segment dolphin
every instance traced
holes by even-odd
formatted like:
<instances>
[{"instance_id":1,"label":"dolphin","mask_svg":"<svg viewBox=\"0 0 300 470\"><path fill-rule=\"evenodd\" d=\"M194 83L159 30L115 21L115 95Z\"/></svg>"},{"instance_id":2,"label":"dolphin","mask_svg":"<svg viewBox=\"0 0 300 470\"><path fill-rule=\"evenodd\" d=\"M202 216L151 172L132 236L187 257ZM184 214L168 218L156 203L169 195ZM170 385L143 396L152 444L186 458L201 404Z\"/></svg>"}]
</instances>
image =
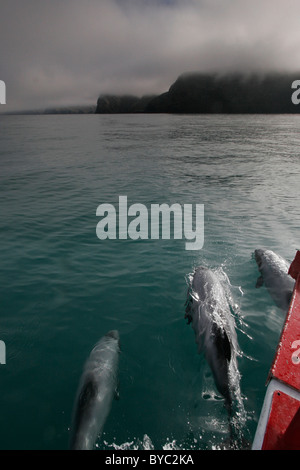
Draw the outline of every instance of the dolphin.
<instances>
[{"instance_id":1,"label":"dolphin","mask_svg":"<svg viewBox=\"0 0 300 470\"><path fill-rule=\"evenodd\" d=\"M289 267L289 263L279 255L270 250L256 249L254 253L254 257L258 266L259 271L261 274L256 283L256 288L260 288L264 283L266 287L277 306L284 311L287 312L290 304L294 289L295 281L288 273Z\"/></svg>"},{"instance_id":2,"label":"dolphin","mask_svg":"<svg viewBox=\"0 0 300 470\"><path fill-rule=\"evenodd\" d=\"M104 425L110 411L112 403L117 388L119 355L120 350L119 341L119 334L117 330L112 330L100 339L91 352L85 364L79 385L74 405L71 432L70 450L92 450L97 438L101 435Z\"/></svg>"},{"instance_id":3,"label":"dolphin","mask_svg":"<svg viewBox=\"0 0 300 470\"><path fill-rule=\"evenodd\" d=\"M217 389L224 398L226 407L230 417L232 412L233 399L236 393L239 393L239 375L237 363L237 355L239 351L234 319L231 313L225 291L220 281L215 273L211 270L205 267L199 266L193 273L188 292L185 317L192 325L195 335L195 339L199 354L203 352L212 372Z\"/></svg>"}]
</instances>

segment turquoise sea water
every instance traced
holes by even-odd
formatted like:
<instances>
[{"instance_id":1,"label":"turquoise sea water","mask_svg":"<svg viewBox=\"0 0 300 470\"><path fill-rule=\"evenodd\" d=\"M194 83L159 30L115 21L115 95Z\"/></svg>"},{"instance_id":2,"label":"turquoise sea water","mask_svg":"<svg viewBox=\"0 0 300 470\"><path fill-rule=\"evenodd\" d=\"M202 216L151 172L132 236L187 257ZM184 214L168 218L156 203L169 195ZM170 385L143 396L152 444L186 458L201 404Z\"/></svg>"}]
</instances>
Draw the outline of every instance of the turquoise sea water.
<instances>
[{"instance_id":1,"label":"turquoise sea water","mask_svg":"<svg viewBox=\"0 0 300 470\"><path fill-rule=\"evenodd\" d=\"M118 329L121 337L119 384L120 399L114 402L101 439L97 443L98 449L219 449L228 439L227 415L204 358L198 355L192 329L183 318L187 287L186 278L196 264L206 264L229 278L240 347L243 354L238 360L246 421L239 424L246 441L252 443L265 391L265 384L285 316L274 304L265 288L255 289L258 270L252 255L255 248L270 248L291 261L299 245L300 197L300 122L298 116L281 116L71 115L66 116L0 116L0 230L0 338L6 344L6 365L0 365L0 449L67 449L73 402L84 361L99 338L111 329ZM127 195L129 204L141 203L148 207L154 203L205 204L204 247L198 251L185 250L185 240L99 240L96 235L98 204L109 203L117 207L119 195Z\"/></svg>"}]
</instances>

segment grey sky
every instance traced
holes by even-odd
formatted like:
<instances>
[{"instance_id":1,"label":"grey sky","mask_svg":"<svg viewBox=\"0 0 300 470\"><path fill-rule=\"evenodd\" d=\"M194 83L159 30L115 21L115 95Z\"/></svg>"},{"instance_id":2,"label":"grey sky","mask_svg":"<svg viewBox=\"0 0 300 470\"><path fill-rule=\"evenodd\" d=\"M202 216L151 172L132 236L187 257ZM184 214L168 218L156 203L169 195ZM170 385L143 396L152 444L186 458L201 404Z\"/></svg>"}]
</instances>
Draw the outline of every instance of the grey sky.
<instances>
[{"instance_id":1,"label":"grey sky","mask_svg":"<svg viewBox=\"0 0 300 470\"><path fill-rule=\"evenodd\" d=\"M300 0L83 0L0 0L0 79L5 81L7 89L7 104L5 110L79 104L95 104L100 93L133 93L138 95L165 92L180 73L191 71L239 71L300 70Z\"/></svg>"}]
</instances>

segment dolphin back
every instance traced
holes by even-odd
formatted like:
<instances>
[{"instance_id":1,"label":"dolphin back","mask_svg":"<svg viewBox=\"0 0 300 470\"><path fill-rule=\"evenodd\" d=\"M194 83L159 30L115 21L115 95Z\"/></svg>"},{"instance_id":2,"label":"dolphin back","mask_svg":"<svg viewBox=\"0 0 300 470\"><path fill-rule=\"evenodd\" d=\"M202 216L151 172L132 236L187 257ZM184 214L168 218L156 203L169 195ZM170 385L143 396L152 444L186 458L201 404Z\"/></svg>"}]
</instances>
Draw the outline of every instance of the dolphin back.
<instances>
[{"instance_id":1,"label":"dolphin back","mask_svg":"<svg viewBox=\"0 0 300 470\"><path fill-rule=\"evenodd\" d=\"M213 374L216 386L225 399L225 403L228 409L231 409L232 399L232 371L237 372L236 356L238 349L234 318L232 316L226 295L222 285L216 274L212 270L202 267L198 267L195 271L190 281L186 305L185 318L192 324L199 353L203 352Z\"/></svg>"},{"instance_id":2,"label":"dolphin back","mask_svg":"<svg viewBox=\"0 0 300 470\"><path fill-rule=\"evenodd\" d=\"M84 366L83 372L81 376L73 410L70 446L71 450L91 450L95 444L96 440L101 434L106 420L109 414L117 386L118 367L120 347L119 346L119 335L116 330L112 330L100 339L91 352Z\"/></svg>"},{"instance_id":3,"label":"dolphin back","mask_svg":"<svg viewBox=\"0 0 300 470\"><path fill-rule=\"evenodd\" d=\"M256 283L256 287L259 288L264 284L275 303L279 308L286 312L289 307L293 292L295 283L294 279L288 274L289 264L285 259L271 250L257 249L254 253L254 257L256 261L260 275Z\"/></svg>"}]
</instances>

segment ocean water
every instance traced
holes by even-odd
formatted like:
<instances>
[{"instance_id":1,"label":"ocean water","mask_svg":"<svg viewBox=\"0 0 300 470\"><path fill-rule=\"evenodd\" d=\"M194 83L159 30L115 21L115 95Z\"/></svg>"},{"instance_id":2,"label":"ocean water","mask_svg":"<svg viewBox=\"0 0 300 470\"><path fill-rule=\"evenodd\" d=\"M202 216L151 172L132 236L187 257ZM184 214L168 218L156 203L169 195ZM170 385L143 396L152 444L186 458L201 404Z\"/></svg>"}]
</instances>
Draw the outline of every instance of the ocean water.
<instances>
[{"instance_id":1,"label":"ocean water","mask_svg":"<svg viewBox=\"0 0 300 470\"><path fill-rule=\"evenodd\" d=\"M196 265L203 264L214 269L229 287L241 354L238 358L242 411L234 424L245 442L240 446L251 446L266 389L265 384L285 316L275 305L265 288L255 289L258 270L252 255L255 248L270 248L291 262L299 245L300 197L300 122L298 116L152 115L54 115L50 116L0 116L0 206L1 210L0 277L0 338L6 345L6 364L0 365L0 449L68 449L72 408L83 365L93 346L108 330L118 329L121 340L119 379L119 400L114 401L97 449L217 449L226 447L228 440L228 425L226 411L204 358L197 353L193 330L184 318L188 276ZM96 234L97 206L108 202L117 208L119 195L127 196L129 205L139 202L147 207L154 203L204 204L204 244L201 250L185 250L185 239L99 240Z\"/></svg>"}]
</instances>

